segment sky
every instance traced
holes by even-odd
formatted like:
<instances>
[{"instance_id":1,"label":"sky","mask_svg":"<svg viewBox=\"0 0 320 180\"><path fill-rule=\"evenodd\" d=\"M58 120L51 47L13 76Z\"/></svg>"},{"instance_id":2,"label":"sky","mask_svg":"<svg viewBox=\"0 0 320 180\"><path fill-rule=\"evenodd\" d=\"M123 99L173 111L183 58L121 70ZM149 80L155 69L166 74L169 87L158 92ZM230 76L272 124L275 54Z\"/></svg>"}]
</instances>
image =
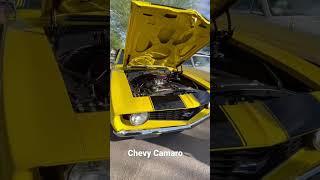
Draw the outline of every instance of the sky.
<instances>
[{"instance_id":1,"label":"sky","mask_svg":"<svg viewBox=\"0 0 320 180\"><path fill-rule=\"evenodd\" d=\"M210 19L210 0L199 0L199 2L197 2L196 7L193 8L197 10L208 19Z\"/></svg>"}]
</instances>

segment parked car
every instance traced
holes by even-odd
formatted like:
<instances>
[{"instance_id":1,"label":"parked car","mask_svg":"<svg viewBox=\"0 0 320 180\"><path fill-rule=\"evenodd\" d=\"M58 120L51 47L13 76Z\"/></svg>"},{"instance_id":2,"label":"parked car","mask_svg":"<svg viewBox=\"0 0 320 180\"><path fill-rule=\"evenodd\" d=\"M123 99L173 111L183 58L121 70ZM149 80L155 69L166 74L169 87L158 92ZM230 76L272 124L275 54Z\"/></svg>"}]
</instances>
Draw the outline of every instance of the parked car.
<instances>
[{"instance_id":1,"label":"parked car","mask_svg":"<svg viewBox=\"0 0 320 180\"><path fill-rule=\"evenodd\" d=\"M213 67L211 76L214 97L212 109L211 146L211 173L213 179L262 179L266 180L295 179L319 179L320 169L320 67L304 59L296 51L288 51L281 46L277 46L270 40L265 40L261 34L269 34L265 31L277 29L261 25L266 23L265 16L256 16L252 15L240 22L237 14L231 13L227 19L222 18L223 13L228 11L234 0L216 0L212 6L213 20L217 22L213 27L212 45L214 54ZM242 22L247 23L248 27L244 30ZM251 16L260 21L249 21ZM306 50L301 46L301 52ZM277 32L273 30L270 34Z\"/></svg>"},{"instance_id":2,"label":"parked car","mask_svg":"<svg viewBox=\"0 0 320 180\"><path fill-rule=\"evenodd\" d=\"M194 55L188 60L183 63L183 66L196 68L197 69L210 73L210 55L203 54L199 53L198 53Z\"/></svg>"},{"instance_id":3,"label":"parked car","mask_svg":"<svg viewBox=\"0 0 320 180\"><path fill-rule=\"evenodd\" d=\"M320 2L316 0L307 0L303 1L299 0L241 0L236 2L229 12L232 14L232 22L235 33L248 34L258 40L267 42L272 45L297 55L303 59L307 60L315 64L320 65L320 52L318 47L320 46Z\"/></svg>"},{"instance_id":4,"label":"parked car","mask_svg":"<svg viewBox=\"0 0 320 180\"><path fill-rule=\"evenodd\" d=\"M286 28L290 31L299 31L313 34L320 35L320 22L319 24L320 16L320 2L316 0L303 0L305 1L297 0L239 0L232 8L233 11L237 11L238 13L247 14L253 16L259 16L263 18L259 18L264 21L282 26Z\"/></svg>"},{"instance_id":5,"label":"parked car","mask_svg":"<svg viewBox=\"0 0 320 180\"><path fill-rule=\"evenodd\" d=\"M195 53L209 43L210 27L210 22L194 10L187 10L153 4L148 2L132 1L129 25L126 38L125 49L118 52L115 65L111 72L110 92L111 100L111 124L115 135L119 137L137 137L156 136L165 133L179 132L193 127L201 123L209 118L210 94L209 96L210 82L202 78L191 70L184 70L180 67L184 62L184 60L191 58Z\"/></svg>"}]
</instances>

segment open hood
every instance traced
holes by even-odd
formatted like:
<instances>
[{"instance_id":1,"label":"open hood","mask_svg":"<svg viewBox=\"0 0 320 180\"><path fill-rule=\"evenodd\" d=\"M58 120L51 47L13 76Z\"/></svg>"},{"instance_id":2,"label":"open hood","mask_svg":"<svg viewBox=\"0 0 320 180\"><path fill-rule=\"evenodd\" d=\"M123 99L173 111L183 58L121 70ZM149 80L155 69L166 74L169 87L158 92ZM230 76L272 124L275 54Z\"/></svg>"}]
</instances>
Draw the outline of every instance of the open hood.
<instances>
[{"instance_id":1,"label":"open hood","mask_svg":"<svg viewBox=\"0 0 320 180\"><path fill-rule=\"evenodd\" d=\"M213 19L214 19L220 16L221 15L231 7L237 0L214 0L211 4L211 10Z\"/></svg>"},{"instance_id":2,"label":"open hood","mask_svg":"<svg viewBox=\"0 0 320 180\"><path fill-rule=\"evenodd\" d=\"M153 4L148 2L132 1L130 18L128 28L125 49L125 60L124 64L128 66L151 65L165 66L175 68L180 65L207 44L210 42L210 22L200 15L197 11L188 9L188 10Z\"/></svg>"},{"instance_id":3,"label":"open hood","mask_svg":"<svg viewBox=\"0 0 320 180\"><path fill-rule=\"evenodd\" d=\"M53 11L56 12L53 14L57 15L66 14L81 14L83 13L96 15L97 14L102 14L106 15L107 9L107 1L105 0L87 0L83 1L81 0L44 0L42 3L42 17L49 17L51 16Z\"/></svg>"}]
</instances>

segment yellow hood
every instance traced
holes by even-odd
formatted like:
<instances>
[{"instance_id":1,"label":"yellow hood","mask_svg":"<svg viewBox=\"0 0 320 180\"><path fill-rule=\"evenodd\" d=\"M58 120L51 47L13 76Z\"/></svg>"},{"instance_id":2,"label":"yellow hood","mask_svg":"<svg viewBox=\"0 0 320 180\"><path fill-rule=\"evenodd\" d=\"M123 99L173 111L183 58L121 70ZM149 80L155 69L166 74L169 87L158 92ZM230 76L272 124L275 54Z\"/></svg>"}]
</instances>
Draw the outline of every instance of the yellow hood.
<instances>
[{"instance_id":1,"label":"yellow hood","mask_svg":"<svg viewBox=\"0 0 320 180\"><path fill-rule=\"evenodd\" d=\"M45 17L49 17L51 14L53 9L54 9L56 14L68 14L87 13L102 13L106 16L107 8L107 1L105 0L90 0L86 1L78 0L44 0L42 4L42 16Z\"/></svg>"},{"instance_id":2,"label":"yellow hood","mask_svg":"<svg viewBox=\"0 0 320 180\"><path fill-rule=\"evenodd\" d=\"M128 28L125 49L125 60L124 64L129 66L144 65L157 65L171 67L175 68L191 57L195 53L209 43L210 39L210 22L194 10L187 10L153 4L148 2L132 1L130 18Z\"/></svg>"}]
</instances>

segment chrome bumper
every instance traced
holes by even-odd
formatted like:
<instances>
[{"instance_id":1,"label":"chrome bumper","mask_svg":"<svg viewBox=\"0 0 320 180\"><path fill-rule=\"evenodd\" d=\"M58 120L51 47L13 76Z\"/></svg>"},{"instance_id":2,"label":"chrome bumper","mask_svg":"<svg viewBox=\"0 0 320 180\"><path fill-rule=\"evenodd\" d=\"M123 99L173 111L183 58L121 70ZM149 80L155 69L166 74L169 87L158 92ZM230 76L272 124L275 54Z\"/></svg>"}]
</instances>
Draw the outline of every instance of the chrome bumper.
<instances>
[{"instance_id":1,"label":"chrome bumper","mask_svg":"<svg viewBox=\"0 0 320 180\"><path fill-rule=\"evenodd\" d=\"M181 131L185 130L190 129L198 125L208 119L209 119L210 116L208 115L188 125L171 127L154 129L143 130L127 131L121 131L117 132L113 131L114 134L119 137L135 137L152 136L159 136L160 134L174 132Z\"/></svg>"}]
</instances>

